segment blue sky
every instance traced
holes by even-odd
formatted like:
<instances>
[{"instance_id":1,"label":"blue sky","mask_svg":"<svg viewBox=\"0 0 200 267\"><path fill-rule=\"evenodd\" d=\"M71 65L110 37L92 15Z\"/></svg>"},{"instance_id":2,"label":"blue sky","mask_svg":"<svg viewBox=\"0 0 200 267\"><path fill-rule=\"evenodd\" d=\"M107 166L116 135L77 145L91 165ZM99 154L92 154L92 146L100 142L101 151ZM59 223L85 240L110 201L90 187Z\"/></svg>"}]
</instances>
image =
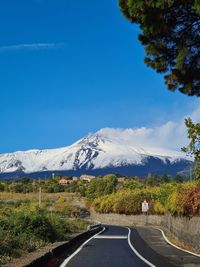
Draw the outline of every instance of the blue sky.
<instances>
[{"instance_id":1,"label":"blue sky","mask_svg":"<svg viewBox=\"0 0 200 267\"><path fill-rule=\"evenodd\" d=\"M143 63L144 55L143 49L137 40L138 28L127 21L122 15L115 0L84 0L7 0L0 3L0 21L2 26L0 30L0 88L1 92L0 119L0 153L36 148L51 148L65 146L72 143L89 132L93 132L105 127L131 128L144 126L153 127L160 125L170 120L178 120L188 113L192 112L198 104L197 98L189 98L177 92L172 94L165 87L162 77L148 67Z\"/></svg>"}]
</instances>

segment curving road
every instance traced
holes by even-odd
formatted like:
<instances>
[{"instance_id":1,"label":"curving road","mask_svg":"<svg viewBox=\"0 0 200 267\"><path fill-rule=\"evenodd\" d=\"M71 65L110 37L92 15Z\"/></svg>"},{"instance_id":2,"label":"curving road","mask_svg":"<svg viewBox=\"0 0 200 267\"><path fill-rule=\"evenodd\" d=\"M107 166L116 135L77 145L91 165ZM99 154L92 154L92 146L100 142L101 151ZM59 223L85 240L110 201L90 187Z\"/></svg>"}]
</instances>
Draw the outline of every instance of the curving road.
<instances>
[{"instance_id":1,"label":"curving road","mask_svg":"<svg viewBox=\"0 0 200 267\"><path fill-rule=\"evenodd\" d=\"M130 229L125 227L115 226L106 226L105 231L91 238L87 241L73 254L64 261L61 267L81 267L79 266L88 267L144 267L148 266L167 267L176 267L180 266L195 267L200 266L200 258L189 254L170 246L164 239L158 230L151 228L136 228Z\"/></svg>"}]
</instances>

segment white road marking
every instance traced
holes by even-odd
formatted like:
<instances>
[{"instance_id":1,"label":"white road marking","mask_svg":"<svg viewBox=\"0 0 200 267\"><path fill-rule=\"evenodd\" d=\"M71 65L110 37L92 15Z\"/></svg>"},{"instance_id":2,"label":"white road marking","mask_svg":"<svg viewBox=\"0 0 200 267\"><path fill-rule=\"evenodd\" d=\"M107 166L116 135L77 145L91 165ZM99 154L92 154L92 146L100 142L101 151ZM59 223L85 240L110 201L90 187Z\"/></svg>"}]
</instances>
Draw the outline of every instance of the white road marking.
<instances>
[{"instance_id":1,"label":"white road marking","mask_svg":"<svg viewBox=\"0 0 200 267\"><path fill-rule=\"evenodd\" d=\"M126 239L129 237L127 236L113 235L99 235L93 238L98 239Z\"/></svg>"},{"instance_id":2,"label":"white road marking","mask_svg":"<svg viewBox=\"0 0 200 267\"><path fill-rule=\"evenodd\" d=\"M135 249L131 243L130 238L131 231L130 228L127 227L128 231L128 236L109 236L104 235L100 236L100 234L104 232L106 228L104 226L103 230L98 233L87 240L71 255L66 259L64 261L60 266L61 267L66 267L67 263L76 255L77 255L88 242L95 238L111 238L115 237L117 239L127 239L128 241L128 243L133 252L144 262L149 266L152 267L157 267L154 265L146 259Z\"/></svg>"},{"instance_id":3,"label":"white road marking","mask_svg":"<svg viewBox=\"0 0 200 267\"><path fill-rule=\"evenodd\" d=\"M167 243L176 248L182 251L198 257L200 257L200 254L197 254L187 250L181 248L177 246L171 242L169 241L164 232L164 231L159 228L154 228L156 229L160 231L161 231L161 232L163 236L163 237Z\"/></svg>"},{"instance_id":4,"label":"white road marking","mask_svg":"<svg viewBox=\"0 0 200 267\"><path fill-rule=\"evenodd\" d=\"M65 260L60 266L61 267L65 267L70 260L77 254L78 254L87 243L94 238L105 231L106 228L104 226L103 230L102 230L98 233L87 240L72 254L66 259Z\"/></svg>"},{"instance_id":5,"label":"white road marking","mask_svg":"<svg viewBox=\"0 0 200 267\"><path fill-rule=\"evenodd\" d=\"M130 228L127 227L128 231L129 231L128 236L128 243L130 247L137 256L149 266L153 267L157 267L154 265L146 259L135 249L131 243L130 238L131 232Z\"/></svg>"}]
</instances>

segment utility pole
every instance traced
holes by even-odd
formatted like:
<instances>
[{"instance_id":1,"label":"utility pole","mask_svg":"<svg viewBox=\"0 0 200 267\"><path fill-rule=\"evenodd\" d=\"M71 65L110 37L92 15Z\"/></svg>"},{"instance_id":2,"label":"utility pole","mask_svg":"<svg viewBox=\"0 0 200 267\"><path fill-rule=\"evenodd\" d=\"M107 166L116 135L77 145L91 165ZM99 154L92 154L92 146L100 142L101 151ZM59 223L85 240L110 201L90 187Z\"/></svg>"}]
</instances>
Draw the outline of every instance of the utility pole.
<instances>
[{"instance_id":1,"label":"utility pole","mask_svg":"<svg viewBox=\"0 0 200 267\"><path fill-rule=\"evenodd\" d=\"M42 195L41 197L42 193L42 191L40 183L40 177L39 180L39 200L38 198L39 202L38 205L39 203L39 209L41 207L42 197L41 199Z\"/></svg>"},{"instance_id":2,"label":"utility pole","mask_svg":"<svg viewBox=\"0 0 200 267\"><path fill-rule=\"evenodd\" d=\"M42 198L41 200L42 190L40 186L39 188L39 207L41 207L41 202Z\"/></svg>"},{"instance_id":3,"label":"utility pole","mask_svg":"<svg viewBox=\"0 0 200 267\"><path fill-rule=\"evenodd\" d=\"M190 183L192 180L192 167L190 167Z\"/></svg>"}]
</instances>

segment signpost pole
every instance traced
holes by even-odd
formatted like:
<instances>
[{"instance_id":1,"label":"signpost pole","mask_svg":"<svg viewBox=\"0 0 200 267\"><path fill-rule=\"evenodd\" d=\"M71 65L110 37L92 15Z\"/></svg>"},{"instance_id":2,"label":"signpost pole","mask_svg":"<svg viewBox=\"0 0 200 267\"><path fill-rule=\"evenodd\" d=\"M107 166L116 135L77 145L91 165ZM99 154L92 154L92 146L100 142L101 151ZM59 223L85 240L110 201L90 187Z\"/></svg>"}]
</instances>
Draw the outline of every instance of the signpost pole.
<instances>
[{"instance_id":1,"label":"signpost pole","mask_svg":"<svg viewBox=\"0 0 200 267\"><path fill-rule=\"evenodd\" d=\"M147 201L145 199L142 203L142 211L144 215L144 225L147 225L148 223L148 215L149 205Z\"/></svg>"}]
</instances>

